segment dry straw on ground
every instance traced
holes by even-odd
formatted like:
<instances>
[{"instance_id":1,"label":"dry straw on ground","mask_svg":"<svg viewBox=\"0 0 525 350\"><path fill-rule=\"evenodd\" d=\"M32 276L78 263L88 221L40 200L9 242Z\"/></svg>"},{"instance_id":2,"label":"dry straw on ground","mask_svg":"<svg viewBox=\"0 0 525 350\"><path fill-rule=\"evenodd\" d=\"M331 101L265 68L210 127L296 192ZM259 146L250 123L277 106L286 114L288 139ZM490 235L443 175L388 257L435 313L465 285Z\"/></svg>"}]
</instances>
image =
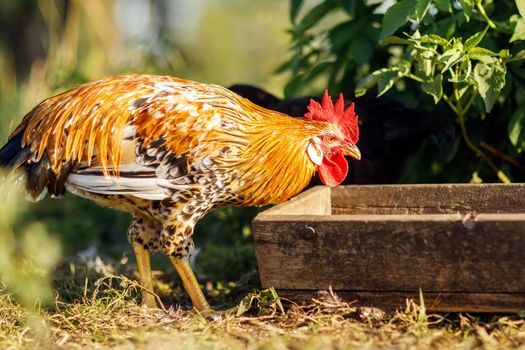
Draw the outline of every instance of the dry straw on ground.
<instances>
[{"instance_id":1,"label":"dry straw on ground","mask_svg":"<svg viewBox=\"0 0 525 350\"><path fill-rule=\"evenodd\" d=\"M324 292L308 306L301 306L278 299L272 290L248 293L235 307L217 317L205 318L175 306L166 307L176 302L188 307L186 299L167 300L163 297L165 308L147 311L136 304L136 297L140 287L130 278L103 270L103 277L84 265L77 264L67 273L59 269L60 278L54 283L58 294L54 303L44 308L37 305L32 311L18 306L13 295L5 289L0 292L0 348L91 348L156 349L160 348L181 349L203 348L208 349L353 349L391 348L408 349L439 349L508 348L525 349L525 320L517 315L506 316L484 315L427 315L423 301L407 301L406 310L388 313L377 309L361 309L342 301L331 291ZM167 296L174 290L176 294L183 295L179 285L164 288Z\"/></svg>"}]
</instances>

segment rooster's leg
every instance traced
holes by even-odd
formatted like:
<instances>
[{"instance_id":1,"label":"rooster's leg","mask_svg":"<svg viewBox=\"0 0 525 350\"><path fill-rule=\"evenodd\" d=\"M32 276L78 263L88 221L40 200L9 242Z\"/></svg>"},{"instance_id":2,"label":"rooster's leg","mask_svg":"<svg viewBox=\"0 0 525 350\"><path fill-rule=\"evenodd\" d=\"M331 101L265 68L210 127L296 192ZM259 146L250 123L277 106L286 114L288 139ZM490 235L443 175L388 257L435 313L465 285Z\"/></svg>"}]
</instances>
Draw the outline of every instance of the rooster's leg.
<instances>
[{"instance_id":1,"label":"rooster's leg","mask_svg":"<svg viewBox=\"0 0 525 350\"><path fill-rule=\"evenodd\" d=\"M204 295L201 290L197 280L187 259L178 259L174 257L170 257L171 262L172 262L182 280L185 289L192 301L193 306L196 311L200 313L212 311Z\"/></svg>"},{"instance_id":2,"label":"rooster's leg","mask_svg":"<svg viewBox=\"0 0 525 350\"><path fill-rule=\"evenodd\" d=\"M133 242L133 249L135 254L139 272L140 278L140 282L143 288L142 293L142 297L141 306L152 308L157 308L156 300L153 294L153 288L151 270L150 255L148 250L144 248L142 244L137 243Z\"/></svg>"}]
</instances>

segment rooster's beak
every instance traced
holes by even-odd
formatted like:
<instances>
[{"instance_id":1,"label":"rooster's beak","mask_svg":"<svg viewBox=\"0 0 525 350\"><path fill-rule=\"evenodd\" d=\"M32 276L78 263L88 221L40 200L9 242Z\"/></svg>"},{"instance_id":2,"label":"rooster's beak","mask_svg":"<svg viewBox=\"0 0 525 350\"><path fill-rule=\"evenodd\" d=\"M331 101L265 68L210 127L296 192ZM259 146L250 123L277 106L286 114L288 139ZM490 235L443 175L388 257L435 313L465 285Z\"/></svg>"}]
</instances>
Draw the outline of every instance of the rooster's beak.
<instances>
[{"instance_id":1,"label":"rooster's beak","mask_svg":"<svg viewBox=\"0 0 525 350\"><path fill-rule=\"evenodd\" d=\"M344 150L343 154L346 155L350 156L358 160L362 159L361 158L361 153L357 146L353 144L348 144L347 148Z\"/></svg>"}]
</instances>

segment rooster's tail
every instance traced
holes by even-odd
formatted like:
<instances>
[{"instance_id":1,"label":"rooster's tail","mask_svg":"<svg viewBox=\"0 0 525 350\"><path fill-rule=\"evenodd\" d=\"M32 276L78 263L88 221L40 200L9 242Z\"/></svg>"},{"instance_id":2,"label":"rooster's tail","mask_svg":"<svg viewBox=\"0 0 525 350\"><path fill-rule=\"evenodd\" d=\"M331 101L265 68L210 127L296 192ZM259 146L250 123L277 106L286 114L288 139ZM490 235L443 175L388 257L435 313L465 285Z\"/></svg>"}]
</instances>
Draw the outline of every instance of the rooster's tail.
<instances>
[{"instance_id":1,"label":"rooster's tail","mask_svg":"<svg viewBox=\"0 0 525 350\"><path fill-rule=\"evenodd\" d=\"M37 201L42 199L48 192L53 196L59 197L65 193L65 182L71 170L71 166L64 166L58 175L53 172L48 158L45 153L38 161L29 145L22 145L23 131L12 136L4 146L0 150L0 170L4 170L13 171L19 168L23 168L26 174L26 191L30 200Z\"/></svg>"}]
</instances>

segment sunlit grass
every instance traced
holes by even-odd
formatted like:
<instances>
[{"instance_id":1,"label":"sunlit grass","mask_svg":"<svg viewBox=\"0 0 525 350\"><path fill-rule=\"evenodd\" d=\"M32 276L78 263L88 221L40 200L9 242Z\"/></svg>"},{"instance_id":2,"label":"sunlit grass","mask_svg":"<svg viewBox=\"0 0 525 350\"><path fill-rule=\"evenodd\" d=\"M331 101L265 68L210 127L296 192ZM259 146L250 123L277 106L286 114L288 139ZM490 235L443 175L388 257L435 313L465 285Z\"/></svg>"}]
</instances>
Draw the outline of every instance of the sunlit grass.
<instances>
[{"instance_id":1,"label":"sunlit grass","mask_svg":"<svg viewBox=\"0 0 525 350\"><path fill-rule=\"evenodd\" d=\"M519 348L525 341L525 320L515 316L434 315L426 313L424 304L407 301L406 310L391 312L368 308L359 308L351 303L342 302L332 291L322 293L309 305L301 306L282 300L271 290L250 292L240 287L246 296L231 310L218 316L207 319L188 310L189 305L179 282L172 283L170 275L158 275L156 282L169 286L159 293L164 308L153 310L141 308L136 301L140 287L134 281L130 268L118 262L104 261L97 264L71 263L68 269L65 263L58 271L54 285L58 293L54 302L46 307L40 306L31 312L17 303L11 294L4 290L0 291L0 348L33 348L37 346L48 348L104 348L118 346L145 349L157 348L262 349L344 349L348 348L367 349L375 348L430 349ZM67 302L60 298L61 293L69 296ZM173 304L174 300L181 304Z\"/></svg>"}]
</instances>

